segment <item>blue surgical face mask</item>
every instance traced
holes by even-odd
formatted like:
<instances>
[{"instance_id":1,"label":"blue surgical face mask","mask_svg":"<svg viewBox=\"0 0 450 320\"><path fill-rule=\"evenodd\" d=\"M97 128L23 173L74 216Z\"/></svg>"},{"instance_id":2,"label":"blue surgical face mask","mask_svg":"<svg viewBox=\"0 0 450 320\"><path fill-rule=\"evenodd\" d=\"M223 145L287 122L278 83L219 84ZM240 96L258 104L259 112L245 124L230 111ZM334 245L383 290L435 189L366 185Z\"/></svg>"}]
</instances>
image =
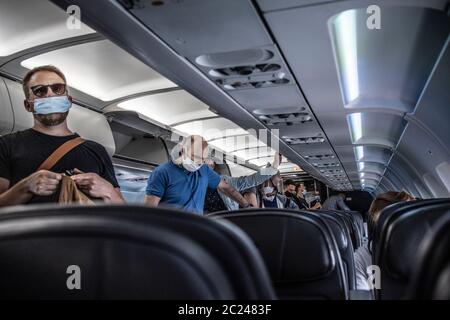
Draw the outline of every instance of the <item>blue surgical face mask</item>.
<instances>
[{"instance_id":1,"label":"blue surgical face mask","mask_svg":"<svg viewBox=\"0 0 450 320\"><path fill-rule=\"evenodd\" d=\"M34 114L46 114L59 113L63 113L67 112L70 108L72 103L67 96L54 96L52 97L36 99L34 101Z\"/></svg>"}]
</instances>

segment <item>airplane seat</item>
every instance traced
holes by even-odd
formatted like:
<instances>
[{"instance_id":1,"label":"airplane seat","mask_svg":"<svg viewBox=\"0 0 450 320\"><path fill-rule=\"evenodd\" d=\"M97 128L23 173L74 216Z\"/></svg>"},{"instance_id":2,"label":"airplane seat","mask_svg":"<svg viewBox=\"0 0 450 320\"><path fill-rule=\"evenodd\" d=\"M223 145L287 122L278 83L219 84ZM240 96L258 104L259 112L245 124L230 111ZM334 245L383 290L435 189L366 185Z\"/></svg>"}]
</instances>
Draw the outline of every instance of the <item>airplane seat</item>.
<instances>
[{"instance_id":1,"label":"airplane seat","mask_svg":"<svg viewBox=\"0 0 450 320\"><path fill-rule=\"evenodd\" d=\"M214 219L225 219L231 221L249 235L259 250L267 265L278 299L348 299L348 287L339 250L333 235L324 221L308 214L301 214L297 211L287 210L261 209L218 214L210 217Z\"/></svg>"},{"instance_id":2,"label":"airplane seat","mask_svg":"<svg viewBox=\"0 0 450 320\"><path fill-rule=\"evenodd\" d=\"M358 232L357 227L352 218L353 217L347 214L346 215L343 211L333 210L327 210L323 209L319 210L315 210L320 213L327 212L333 215L338 216L344 221L350 233L350 235L354 251L355 250L361 246L362 241L361 240Z\"/></svg>"},{"instance_id":3,"label":"airplane seat","mask_svg":"<svg viewBox=\"0 0 450 320\"><path fill-rule=\"evenodd\" d=\"M391 222L405 212L409 211L410 209L428 205L433 204L445 203L449 199L429 199L425 200L405 201L403 202L395 203L384 208L381 212L378 219L376 226L370 231L369 239L370 237L373 261L377 261L376 253L378 250L378 246L380 242L381 235L383 232Z\"/></svg>"},{"instance_id":4,"label":"airplane seat","mask_svg":"<svg viewBox=\"0 0 450 320\"><path fill-rule=\"evenodd\" d=\"M338 212L346 216L350 219L354 232L357 244L356 248L361 246L363 242L364 236L364 231L363 220L362 215L358 212L354 211L350 211L340 210Z\"/></svg>"},{"instance_id":5,"label":"airplane seat","mask_svg":"<svg viewBox=\"0 0 450 320\"><path fill-rule=\"evenodd\" d=\"M362 214L358 211L347 211L348 214L350 214L356 223L358 228L359 233L362 238L364 238L365 234L364 229L364 219Z\"/></svg>"},{"instance_id":6,"label":"airplane seat","mask_svg":"<svg viewBox=\"0 0 450 320\"><path fill-rule=\"evenodd\" d=\"M74 206L43 205L11 207L0 210L0 298L17 299L182 299L186 300L201 299L274 299L275 297L265 265L253 243L243 232L230 223L216 221L188 213L165 209L140 206Z\"/></svg>"},{"instance_id":7,"label":"airplane seat","mask_svg":"<svg viewBox=\"0 0 450 320\"><path fill-rule=\"evenodd\" d=\"M442 218L438 220L432 228L427 234L420 247L417 256L417 261L412 283L407 298L416 300L421 299L446 300L450 300L450 269L450 212L447 212Z\"/></svg>"},{"instance_id":8,"label":"airplane seat","mask_svg":"<svg viewBox=\"0 0 450 320\"><path fill-rule=\"evenodd\" d=\"M319 218L324 219L331 229L333 233L340 252L348 283L349 290L356 290L356 278L354 256L354 249L352 244L350 235L344 223L340 220L338 216L327 212L323 212L317 213L313 211L305 213L314 215Z\"/></svg>"},{"instance_id":9,"label":"airplane seat","mask_svg":"<svg viewBox=\"0 0 450 320\"><path fill-rule=\"evenodd\" d=\"M450 198L443 203L438 203L431 201L427 206L422 203L413 203L406 211L398 210L390 217L382 231L379 244L377 247L374 264L379 266L381 271L381 290L377 294L380 299L399 299L404 298L413 273L413 269L418 248L426 233L430 230L437 220L450 211Z\"/></svg>"},{"instance_id":10,"label":"airplane seat","mask_svg":"<svg viewBox=\"0 0 450 320\"><path fill-rule=\"evenodd\" d=\"M386 207L380 212L376 226L372 229L370 225L372 223L368 220L369 232L369 237L370 239L374 262L375 260L375 254L377 245L378 245L382 230L385 226L385 224L395 212L405 206L408 206L409 202L399 202L390 205Z\"/></svg>"}]
</instances>

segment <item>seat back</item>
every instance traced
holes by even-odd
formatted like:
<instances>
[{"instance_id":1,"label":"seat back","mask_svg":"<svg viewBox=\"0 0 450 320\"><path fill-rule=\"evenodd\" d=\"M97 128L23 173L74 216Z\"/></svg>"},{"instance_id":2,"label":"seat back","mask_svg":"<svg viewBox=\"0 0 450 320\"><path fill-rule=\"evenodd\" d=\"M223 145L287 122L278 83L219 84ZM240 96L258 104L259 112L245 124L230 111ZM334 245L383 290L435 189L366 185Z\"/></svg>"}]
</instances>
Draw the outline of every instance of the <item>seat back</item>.
<instances>
[{"instance_id":1,"label":"seat back","mask_svg":"<svg viewBox=\"0 0 450 320\"><path fill-rule=\"evenodd\" d=\"M351 214L356 223L361 239L363 239L366 235L365 236L364 225L364 221L363 217L361 213L357 211L347 211L347 213Z\"/></svg>"},{"instance_id":2,"label":"seat back","mask_svg":"<svg viewBox=\"0 0 450 320\"><path fill-rule=\"evenodd\" d=\"M450 300L450 269L450 212L447 212L442 218L437 221L423 241L418 251L416 267L414 273L412 284L409 290L408 299L427 299Z\"/></svg>"},{"instance_id":3,"label":"seat back","mask_svg":"<svg viewBox=\"0 0 450 320\"><path fill-rule=\"evenodd\" d=\"M377 257L375 255L378 250L377 246L380 243L381 233L388 227L386 226L402 214L414 208L418 208L424 206L435 204L445 203L449 199L426 199L428 200L406 201L392 204L383 209L380 214L376 226L372 230L370 235L369 235L371 242L373 256L373 260L376 262Z\"/></svg>"},{"instance_id":4,"label":"seat back","mask_svg":"<svg viewBox=\"0 0 450 320\"><path fill-rule=\"evenodd\" d=\"M361 227L360 223L362 222L362 218L359 213L351 211L340 210L340 211L335 210L335 212L347 217L349 220L351 224L352 228L352 233L354 234L355 242L355 249L359 248L362 245L363 241L363 227Z\"/></svg>"},{"instance_id":5,"label":"seat back","mask_svg":"<svg viewBox=\"0 0 450 320\"><path fill-rule=\"evenodd\" d=\"M356 250L362 243L358 230L358 228L353 218L350 214L345 213L345 211L335 210L317 210L317 212L326 212L339 216L341 220L345 223L349 232L351 239L353 248Z\"/></svg>"},{"instance_id":6,"label":"seat back","mask_svg":"<svg viewBox=\"0 0 450 320\"><path fill-rule=\"evenodd\" d=\"M265 261L272 279L273 284L279 298L284 299L348 299L348 286L340 254L334 237L327 224L322 220L310 214L301 214L296 210L257 209L244 212L231 212L213 216L212 219L226 219L232 222L245 231L254 242Z\"/></svg>"},{"instance_id":7,"label":"seat back","mask_svg":"<svg viewBox=\"0 0 450 320\"><path fill-rule=\"evenodd\" d=\"M354 254L354 250L350 235L348 229L345 224L338 215L334 213L324 211L326 212L315 213L317 212L307 212L310 214L316 215L325 220L330 227L333 233L337 243L342 260L348 283L349 290L356 290L356 278L355 269Z\"/></svg>"},{"instance_id":8,"label":"seat back","mask_svg":"<svg viewBox=\"0 0 450 320\"><path fill-rule=\"evenodd\" d=\"M404 297L407 287L411 281L412 269L415 264L417 250L426 233L430 230L433 224L440 218L450 210L450 198L444 203L440 204L435 202L431 202L426 205L424 204L410 206L408 211L405 206L393 213L386 222L380 236L380 240L375 255L375 264L379 266L381 270L381 289L379 293L379 299L399 299Z\"/></svg>"},{"instance_id":9,"label":"seat back","mask_svg":"<svg viewBox=\"0 0 450 320\"><path fill-rule=\"evenodd\" d=\"M271 299L275 297L265 265L252 242L243 232L230 223L216 221L183 212L142 206L38 206L16 207L0 210L0 298L27 299ZM82 290L76 289L79 284Z\"/></svg>"}]
</instances>

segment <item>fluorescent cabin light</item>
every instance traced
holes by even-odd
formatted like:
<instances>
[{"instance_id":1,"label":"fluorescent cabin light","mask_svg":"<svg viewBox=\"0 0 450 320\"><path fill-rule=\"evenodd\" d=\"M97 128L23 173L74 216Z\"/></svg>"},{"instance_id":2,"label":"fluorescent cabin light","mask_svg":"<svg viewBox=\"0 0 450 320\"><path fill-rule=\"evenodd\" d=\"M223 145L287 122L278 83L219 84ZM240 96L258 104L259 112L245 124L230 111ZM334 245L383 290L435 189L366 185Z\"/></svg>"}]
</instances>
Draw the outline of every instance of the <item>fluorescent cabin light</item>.
<instances>
[{"instance_id":1,"label":"fluorescent cabin light","mask_svg":"<svg viewBox=\"0 0 450 320\"><path fill-rule=\"evenodd\" d=\"M347 104L359 96L358 62L357 57L356 19L356 10L348 10L338 15L335 19L336 37L338 54L342 85L345 96L345 100Z\"/></svg>"},{"instance_id":2,"label":"fluorescent cabin light","mask_svg":"<svg viewBox=\"0 0 450 320\"><path fill-rule=\"evenodd\" d=\"M358 146L354 149L356 150L356 155L357 159L355 160L359 161L364 158L364 151L363 146Z\"/></svg>"},{"instance_id":3,"label":"fluorescent cabin light","mask_svg":"<svg viewBox=\"0 0 450 320\"><path fill-rule=\"evenodd\" d=\"M347 119L348 119L350 129L353 142L353 143L357 143L360 138L361 140L362 134L362 114L360 113L353 113L349 115Z\"/></svg>"}]
</instances>

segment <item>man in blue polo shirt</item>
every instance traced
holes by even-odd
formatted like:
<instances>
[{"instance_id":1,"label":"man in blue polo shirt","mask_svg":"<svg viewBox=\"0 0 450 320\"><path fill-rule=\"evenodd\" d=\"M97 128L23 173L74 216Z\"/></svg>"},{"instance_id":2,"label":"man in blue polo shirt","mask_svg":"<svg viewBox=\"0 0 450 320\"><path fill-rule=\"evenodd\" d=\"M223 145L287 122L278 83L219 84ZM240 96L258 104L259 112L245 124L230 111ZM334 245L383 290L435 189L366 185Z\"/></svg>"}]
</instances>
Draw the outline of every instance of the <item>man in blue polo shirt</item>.
<instances>
[{"instance_id":1,"label":"man in blue polo shirt","mask_svg":"<svg viewBox=\"0 0 450 320\"><path fill-rule=\"evenodd\" d=\"M172 152L171 160L158 166L150 176L148 182L145 199L145 203L152 206L162 205L175 207L184 210L199 214L203 214L204 202L207 188L218 189L237 202L244 208L249 207L249 203L243 198L241 194L232 187L204 163L208 153L208 144L201 136L193 135L185 138L181 144L180 148L175 147L175 152Z\"/></svg>"}]
</instances>

